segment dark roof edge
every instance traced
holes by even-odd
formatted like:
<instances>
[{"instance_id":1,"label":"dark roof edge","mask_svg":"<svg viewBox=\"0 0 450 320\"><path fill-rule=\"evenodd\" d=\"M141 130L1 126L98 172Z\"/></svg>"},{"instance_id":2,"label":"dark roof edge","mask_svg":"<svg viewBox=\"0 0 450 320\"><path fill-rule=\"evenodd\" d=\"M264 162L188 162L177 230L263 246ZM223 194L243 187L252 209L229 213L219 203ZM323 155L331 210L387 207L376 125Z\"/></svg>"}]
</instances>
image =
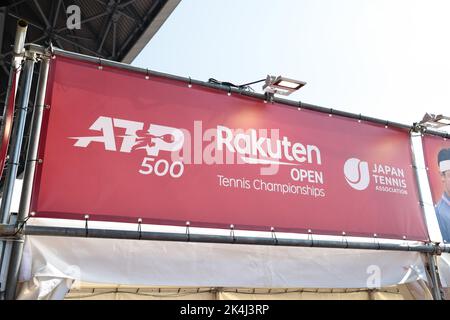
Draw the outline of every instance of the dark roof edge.
<instances>
[{"instance_id":1,"label":"dark roof edge","mask_svg":"<svg viewBox=\"0 0 450 320\"><path fill-rule=\"evenodd\" d=\"M172 13L181 1L182 0L168 0L165 4L155 17L150 24L133 45L120 62L127 63L131 63L148 43Z\"/></svg>"}]
</instances>

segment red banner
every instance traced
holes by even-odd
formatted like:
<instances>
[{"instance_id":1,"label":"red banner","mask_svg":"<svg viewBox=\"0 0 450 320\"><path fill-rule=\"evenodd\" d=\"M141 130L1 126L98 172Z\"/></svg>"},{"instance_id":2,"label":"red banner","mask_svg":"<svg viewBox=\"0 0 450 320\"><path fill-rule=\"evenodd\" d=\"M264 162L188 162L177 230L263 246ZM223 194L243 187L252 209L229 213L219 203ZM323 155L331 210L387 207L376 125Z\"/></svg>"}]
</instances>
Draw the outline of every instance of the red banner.
<instances>
[{"instance_id":1,"label":"red banner","mask_svg":"<svg viewBox=\"0 0 450 320\"><path fill-rule=\"evenodd\" d=\"M34 190L33 209L37 216L83 219L89 213L90 219L135 222L140 218L146 223L184 225L188 220L191 226L228 227L232 224L238 229L310 232L317 234L372 236L426 240L428 236L418 199L416 182L412 171L409 135L406 131L291 107L234 94L160 77L150 77L129 71L73 60L58 56L51 64L50 91L46 102L51 106L46 112L39 157L44 161L39 166Z\"/></svg>"},{"instance_id":2,"label":"red banner","mask_svg":"<svg viewBox=\"0 0 450 320\"><path fill-rule=\"evenodd\" d=\"M436 136L426 135L422 139L423 143L424 155L433 201L439 225L443 238L446 242L450 242L450 141L445 138Z\"/></svg>"}]
</instances>

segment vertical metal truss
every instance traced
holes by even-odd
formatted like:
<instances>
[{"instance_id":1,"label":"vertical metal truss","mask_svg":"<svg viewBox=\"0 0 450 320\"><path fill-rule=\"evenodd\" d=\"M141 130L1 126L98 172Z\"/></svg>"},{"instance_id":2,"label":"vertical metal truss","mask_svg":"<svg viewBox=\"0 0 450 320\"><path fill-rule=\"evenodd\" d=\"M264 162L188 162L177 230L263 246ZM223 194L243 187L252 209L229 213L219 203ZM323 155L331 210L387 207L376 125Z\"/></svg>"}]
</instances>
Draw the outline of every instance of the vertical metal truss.
<instances>
[{"instance_id":1,"label":"vertical metal truss","mask_svg":"<svg viewBox=\"0 0 450 320\"><path fill-rule=\"evenodd\" d=\"M27 43L41 44L46 47L50 45L66 50L106 59L120 61L127 53L136 40L145 30L162 7L166 4L168 0L28 0L11 0L6 2L6 6L0 8L0 73L3 78L8 78L12 53L12 48L1 43L11 43L12 39L7 38L12 36L5 32L11 19L19 19L23 18L28 22L29 28ZM81 30L68 29L66 22L69 16L66 9L71 5L78 5L81 9ZM5 86L0 82L0 109L4 106L6 94ZM34 105L34 87L31 93L30 107ZM38 70L34 70L34 77L37 82ZM30 124L30 117L27 116L27 129ZM24 136L24 145L27 144L28 136ZM23 172L23 165L20 166L19 173Z\"/></svg>"},{"instance_id":2,"label":"vertical metal truss","mask_svg":"<svg viewBox=\"0 0 450 320\"><path fill-rule=\"evenodd\" d=\"M135 42L137 37L147 28L151 21L167 1L163 0L58 0L51 1L42 0L13 0L5 7L0 8L0 35L3 34L4 21L8 18L20 19L24 18L28 23L35 38L27 38L29 43L41 44L45 46L52 44L62 49L87 54L93 56L119 61L125 56L131 44ZM81 30L68 29L66 22L68 18L67 9L71 5L78 5L81 9ZM9 62L12 51L8 46L0 46L0 71L9 74ZM0 91L0 102L3 103L5 93ZM22 13L26 10L27 14Z\"/></svg>"}]
</instances>

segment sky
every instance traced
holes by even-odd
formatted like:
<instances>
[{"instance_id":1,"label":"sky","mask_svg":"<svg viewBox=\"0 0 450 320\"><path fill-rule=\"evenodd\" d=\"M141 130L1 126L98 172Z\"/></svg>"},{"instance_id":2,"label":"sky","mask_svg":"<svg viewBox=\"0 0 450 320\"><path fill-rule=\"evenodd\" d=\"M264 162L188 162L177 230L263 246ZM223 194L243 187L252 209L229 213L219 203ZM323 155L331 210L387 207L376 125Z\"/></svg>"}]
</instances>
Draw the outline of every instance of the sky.
<instances>
[{"instance_id":1,"label":"sky","mask_svg":"<svg viewBox=\"0 0 450 320\"><path fill-rule=\"evenodd\" d=\"M241 84L265 78L267 74L280 75L308 82L306 86L287 98L321 106L408 124L421 120L426 112L450 115L450 44L448 40L450 0L341 0L183 0L132 64L140 67L205 81L211 78ZM260 92L263 85L259 84L252 87Z\"/></svg>"}]
</instances>

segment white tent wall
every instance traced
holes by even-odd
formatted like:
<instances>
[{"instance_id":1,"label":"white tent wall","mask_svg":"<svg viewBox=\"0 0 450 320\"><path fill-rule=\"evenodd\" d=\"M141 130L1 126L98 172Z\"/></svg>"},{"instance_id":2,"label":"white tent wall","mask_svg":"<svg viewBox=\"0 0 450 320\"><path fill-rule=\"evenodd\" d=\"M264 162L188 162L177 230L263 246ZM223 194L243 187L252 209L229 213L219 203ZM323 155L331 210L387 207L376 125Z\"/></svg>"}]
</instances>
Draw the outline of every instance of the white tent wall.
<instances>
[{"instance_id":1,"label":"white tent wall","mask_svg":"<svg viewBox=\"0 0 450 320\"><path fill-rule=\"evenodd\" d=\"M62 299L71 287L74 280L78 283L96 283L102 285L116 284L133 288L139 288L147 286L157 287L192 288L283 288L348 289L373 287L386 288L410 283L414 293L409 296L426 299L430 295L424 284L427 279L421 253L412 252L376 251L363 250L241 245L101 239L37 236L27 236L24 257L21 265L19 299ZM312 293L295 293L298 299ZM231 297L229 292L221 297ZM346 296L345 290L339 296ZM245 294L246 300L251 298Z\"/></svg>"},{"instance_id":2,"label":"white tent wall","mask_svg":"<svg viewBox=\"0 0 450 320\"><path fill-rule=\"evenodd\" d=\"M61 299L82 296L87 299L206 299L383 299L431 299L424 264L424 256L414 252L372 251L365 250L255 246L220 244L206 244L104 239L27 236L25 250L21 267L18 291L18 299ZM30 225L77 227L84 225L83 221L48 219L30 219ZM450 282L450 255L444 254L438 260L443 287L447 287ZM90 227L116 229L118 224L89 222ZM18 190L22 184L19 180L14 191L13 208L18 206ZM156 287L164 294L146 294L149 286ZM260 292L253 295L241 290L254 290L266 290L265 294ZM168 297L162 288L172 287L172 292ZM380 290L366 290L367 286L379 286ZM122 224L118 228L128 229L136 227ZM148 226L143 226L144 231L157 231ZM84 288L85 283L96 283Z\"/></svg>"},{"instance_id":3,"label":"white tent wall","mask_svg":"<svg viewBox=\"0 0 450 320\"><path fill-rule=\"evenodd\" d=\"M450 254L448 253L443 253L442 255L438 257L438 264L439 274L441 282L441 284L444 290L445 299L447 300L450 299Z\"/></svg>"}]
</instances>

